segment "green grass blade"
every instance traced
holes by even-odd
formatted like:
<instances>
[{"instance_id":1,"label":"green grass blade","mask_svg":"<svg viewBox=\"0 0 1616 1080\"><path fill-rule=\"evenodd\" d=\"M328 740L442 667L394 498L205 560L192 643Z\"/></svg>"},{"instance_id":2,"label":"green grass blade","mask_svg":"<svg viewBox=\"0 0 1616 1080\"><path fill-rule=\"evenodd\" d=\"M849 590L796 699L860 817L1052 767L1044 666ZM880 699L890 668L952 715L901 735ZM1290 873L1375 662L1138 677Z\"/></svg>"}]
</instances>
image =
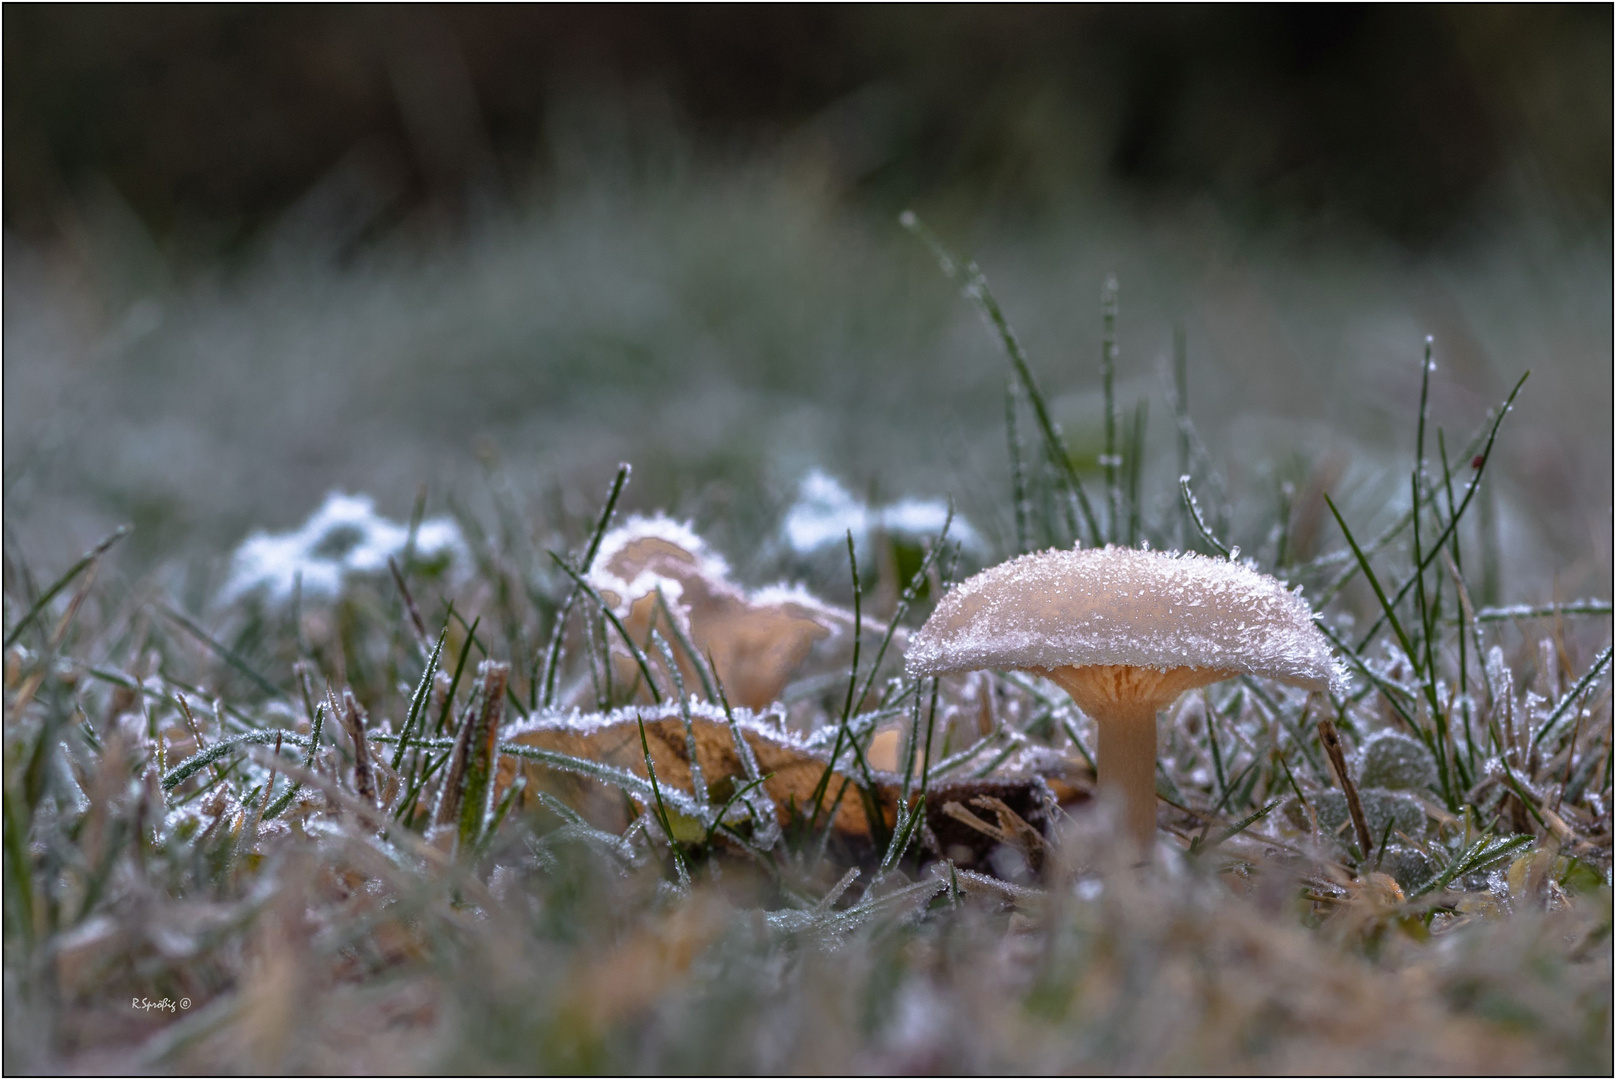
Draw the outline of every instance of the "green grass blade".
<instances>
[{"instance_id":1,"label":"green grass blade","mask_svg":"<svg viewBox=\"0 0 1616 1080\"><path fill-rule=\"evenodd\" d=\"M862 625L861 610L861 589L852 534L850 529L846 535L846 544L851 566L854 610L853 629L854 633L853 654L846 698L829 760L814 789L812 800L813 807L808 824L810 834L816 828L830 780L844 743L857 684Z\"/></svg>"},{"instance_id":2,"label":"green grass blade","mask_svg":"<svg viewBox=\"0 0 1616 1080\"><path fill-rule=\"evenodd\" d=\"M278 739L287 744L306 748L311 745L310 737L282 729L264 729L216 742L174 766L162 777L161 786L167 792L197 772L242 746L251 745L273 745Z\"/></svg>"},{"instance_id":3,"label":"green grass blade","mask_svg":"<svg viewBox=\"0 0 1616 1080\"><path fill-rule=\"evenodd\" d=\"M1120 458L1117 442L1117 416L1114 393L1116 349L1115 323L1117 308L1117 282L1114 275L1108 275L1102 289L1102 337L1101 368L1104 444L1102 464L1107 496L1107 539L1112 543L1120 542L1121 508Z\"/></svg>"},{"instance_id":4,"label":"green grass blade","mask_svg":"<svg viewBox=\"0 0 1616 1080\"><path fill-rule=\"evenodd\" d=\"M1194 525L1204 540L1225 558L1232 559L1236 556L1234 552L1215 537L1203 518L1199 505L1190 487L1190 478L1187 474L1179 477L1179 484L1182 501L1187 510Z\"/></svg>"},{"instance_id":5,"label":"green grass blade","mask_svg":"<svg viewBox=\"0 0 1616 1080\"><path fill-rule=\"evenodd\" d=\"M1572 704L1587 691L1612 660L1612 646L1607 646L1596 658L1589 669L1565 695L1533 736L1531 747L1535 749L1548 732L1557 724Z\"/></svg>"},{"instance_id":6,"label":"green grass blade","mask_svg":"<svg viewBox=\"0 0 1616 1080\"><path fill-rule=\"evenodd\" d=\"M634 658L655 702L660 703L663 696L657 688L645 655L629 634L621 621L590 584L556 552L550 550L549 555L556 563L596 605L602 614L616 630ZM606 659L609 666L609 654Z\"/></svg>"},{"instance_id":7,"label":"green grass blade","mask_svg":"<svg viewBox=\"0 0 1616 1080\"><path fill-rule=\"evenodd\" d=\"M1503 419L1512 409L1515 398L1531 373L1527 371L1520 378L1500 408L1491 426L1479 457L1480 461L1457 510L1451 515L1444 529L1430 546L1416 566L1416 571L1400 586L1392 600L1392 604L1399 603L1416 582L1417 573L1425 569L1455 532L1459 523L1479 488ZM1387 617L1383 614L1364 636L1360 648L1364 647L1379 630ZM1411 655L1410 662L1415 663Z\"/></svg>"},{"instance_id":8,"label":"green grass blade","mask_svg":"<svg viewBox=\"0 0 1616 1080\"><path fill-rule=\"evenodd\" d=\"M496 747L508 680L509 665L490 661L482 665L482 705L466 743L468 750L458 819L459 851L473 854L482 838L487 818L489 795L498 755Z\"/></svg>"},{"instance_id":9,"label":"green grass blade","mask_svg":"<svg viewBox=\"0 0 1616 1080\"><path fill-rule=\"evenodd\" d=\"M950 498L944 523L919 566L907 584L889 621L863 685L855 697L856 702L863 702L870 692L891 641L901 620L905 617L918 596L919 590L926 582L926 575L944 548L954 517L954 504Z\"/></svg>"},{"instance_id":10,"label":"green grass blade","mask_svg":"<svg viewBox=\"0 0 1616 1080\"><path fill-rule=\"evenodd\" d=\"M1389 622L1411 666L1418 672L1423 669L1409 638L1396 615L1392 605L1368 561L1335 504L1327 493L1323 497L1358 560L1360 569L1371 586L1382 608L1384 621ZM1361 652L1367 641L1354 650L1354 655Z\"/></svg>"},{"instance_id":11,"label":"green grass blade","mask_svg":"<svg viewBox=\"0 0 1616 1080\"><path fill-rule=\"evenodd\" d=\"M1460 853L1441 871L1423 885L1411 891L1407 896L1411 900L1429 893L1444 889L1454 880L1464 875L1483 869L1533 841L1533 837L1526 835L1516 835L1503 838L1484 836Z\"/></svg>"},{"instance_id":12,"label":"green grass blade","mask_svg":"<svg viewBox=\"0 0 1616 1080\"><path fill-rule=\"evenodd\" d=\"M698 806L705 813L709 805L709 794L700 762L692 717L681 674L668 641L654 628L651 632L651 639L660 652L673 683L685 732L688 762L691 775L692 791Z\"/></svg>"},{"instance_id":13,"label":"green grass blade","mask_svg":"<svg viewBox=\"0 0 1616 1080\"><path fill-rule=\"evenodd\" d=\"M1016 418L1017 406L1014 380L1006 380L1005 404L1006 427L1011 473L1013 508L1017 546L1016 555L1028 553L1032 548L1030 532L1030 505L1028 501L1027 485Z\"/></svg>"},{"instance_id":14,"label":"green grass blade","mask_svg":"<svg viewBox=\"0 0 1616 1080\"><path fill-rule=\"evenodd\" d=\"M1080 506L1093 544L1098 546L1104 543L1104 535L1057 427L1050 416L1046 401L1033 375L1024 350L988 287L986 278L974 263L962 264L946 248L932 231L924 225L912 211L905 211L900 217L900 223L922 240L938 259L947 277L954 278L963 267L966 282L964 291L987 319L997 334L1032 406L1044 439L1047 456Z\"/></svg>"},{"instance_id":15,"label":"green grass blade","mask_svg":"<svg viewBox=\"0 0 1616 1080\"><path fill-rule=\"evenodd\" d=\"M690 881L683 854L673 831L656 776L653 761L644 727L643 717L637 713L636 717L643 753L656 810L656 815L666 838L675 863L679 880L683 886L688 887Z\"/></svg>"},{"instance_id":16,"label":"green grass blade","mask_svg":"<svg viewBox=\"0 0 1616 1080\"><path fill-rule=\"evenodd\" d=\"M3 647L8 648L13 645L21 634L40 614L55 597L82 572L132 531L128 526L121 526L84 555L38 597L14 627L5 635Z\"/></svg>"},{"instance_id":17,"label":"green grass blade","mask_svg":"<svg viewBox=\"0 0 1616 1080\"><path fill-rule=\"evenodd\" d=\"M475 639L475 631L480 622L480 616L473 620L459 654L450 685L446 693L444 704L434 729L434 736L441 735L453 710L455 695L464 672L471 648ZM454 615L452 601L449 606L450 615Z\"/></svg>"},{"instance_id":18,"label":"green grass blade","mask_svg":"<svg viewBox=\"0 0 1616 1080\"><path fill-rule=\"evenodd\" d=\"M268 695L279 700L287 700L287 694L255 669L234 651L220 643L182 612L166 605L160 605L159 610L187 631L201 643L243 674Z\"/></svg>"},{"instance_id":19,"label":"green grass blade","mask_svg":"<svg viewBox=\"0 0 1616 1080\"><path fill-rule=\"evenodd\" d=\"M1148 417L1148 402L1141 398L1136 407L1129 443L1127 458L1124 464L1128 513L1127 543L1131 546L1137 546L1141 538L1142 512L1140 492L1145 442L1145 434Z\"/></svg>"},{"instance_id":20,"label":"green grass blade","mask_svg":"<svg viewBox=\"0 0 1616 1080\"><path fill-rule=\"evenodd\" d=\"M1274 799L1253 813L1239 820L1219 833L1197 850L1208 851L1216 848L1228 840L1242 833L1253 825L1267 816L1282 803L1284 799Z\"/></svg>"},{"instance_id":21,"label":"green grass blade","mask_svg":"<svg viewBox=\"0 0 1616 1080\"><path fill-rule=\"evenodd\" d=\"M709 674L709 664L704 664L703 659L678 622L666 600L660 584L655 591L658 607L668 627L669 633L673 640L688 657L702 684L704 694L709 702L718 701L714 676Z\"/></svg>"},{"instance_id":22,"label":"green grass blade","mask_svg":"<svg viewBox=\"0 0 1616 1080\"><path fill-rule=\"evenodd\" d=\"M567 621L580 590L575 584L556 614L545 656L542 692L538 696L538 705L547 708L552 704L556 679L559 673L559 662ZM603 537L607 531L621 493L632 473L630 464L621 463L618 468L600 516L592 533L581 564L583 573L588 573L599 550Z\"/></svg>"},{"instance_id":23,"label":"green grass blade","mask_svg":"<svg viewBox=\"0 0 1616 1080\"><path fill-rule=\"evenodd\" d=\"M396 771L400 769L408 744L428 700L450 626L446 620L427 662L412 699L402 728L399 744L390 762L391 767Z\"/></svg>"}]
</instances>

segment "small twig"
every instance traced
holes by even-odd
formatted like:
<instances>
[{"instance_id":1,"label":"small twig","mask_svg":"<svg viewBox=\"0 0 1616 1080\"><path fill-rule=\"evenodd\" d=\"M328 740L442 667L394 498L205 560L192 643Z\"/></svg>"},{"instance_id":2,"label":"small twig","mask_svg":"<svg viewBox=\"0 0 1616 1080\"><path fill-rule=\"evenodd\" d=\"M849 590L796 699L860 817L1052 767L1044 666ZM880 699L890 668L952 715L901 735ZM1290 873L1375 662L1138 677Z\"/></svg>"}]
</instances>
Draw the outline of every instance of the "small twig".
<instances>
[{"instance_id":1,"label":"small twig","mask_svg":"<svg viewBox=\"0 0 1616 1080\"><path fill-rule=\"evenodd\" d=\"M344 690L342 707L338 714L354 746L355 753L354 770L355 791L358 797L371 805L375 805L375 792L372 780L364 730L364 720L352 691Z\"/></svg>"},{"instance_id":2,"label":"small twig","mask_svg":"<svg viewBox=\"0 0 1616 1080\"><path fill-rule=\"evenodd\" d=\"M1026 857L1031 869L1036 873L1040 868L1048 849L1048 842L1041 832L1000 799L989 795L980 795L972 800L972 805L993 811L998 819L1000 831L1010 838L1010 842L1021 850Z\"/></svg>"},{"instance_id":3,"label":"small twig","mask_svg":"<svg viewBox=\"0 0 1616 1080\"><path fill-rule=\"evenodd\" d=\"M1334 722L1328 715L1323 715L1317 723L1320 738L1342 788L1363 856L1367 859L1373 848L1373 843L1358 793L1346 766L1345 757Z\"/></svg>"},{"instance_id":4,"label":"small twig","mask_svg":"<svg viewBox=\"0 0 1616 1080\"><path fill-rule=\"evenodd\" d=\"M424 644L430 640L423 620L396 561L390 555L388 565L396 585L403 599L413 627L420 642Z\"/></svg>"}]
</instances>

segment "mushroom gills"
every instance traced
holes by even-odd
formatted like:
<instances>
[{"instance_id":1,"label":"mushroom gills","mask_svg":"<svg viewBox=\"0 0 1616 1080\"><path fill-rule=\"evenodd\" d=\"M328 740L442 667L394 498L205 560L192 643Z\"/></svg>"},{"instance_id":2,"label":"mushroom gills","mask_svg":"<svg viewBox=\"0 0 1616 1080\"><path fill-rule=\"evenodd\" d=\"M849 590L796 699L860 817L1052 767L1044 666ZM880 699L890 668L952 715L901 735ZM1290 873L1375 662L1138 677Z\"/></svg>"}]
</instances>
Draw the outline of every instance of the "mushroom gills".
<instances>
[{"instance_id":1,"label":"mushroom gills","mask_svg":"<svg viewBox=\"0 0 1616 1080\"><path fill-rule=\"evenodd\" d=\"M1156 717L1159 710L1172 704L1184 691L1232 677L1233 672L1210 668L1178 667L1165 670L1131 665L1085 665L1042 669L1038 672L1064 689L1077 705L1095 720L1099 730L1098 784L1102 792L1115 792L1122 803L1127 833L1134 839L1142 855L1149 856L1157 828L1155 775L1157 742Z\"/></svg>"}]
</instances>

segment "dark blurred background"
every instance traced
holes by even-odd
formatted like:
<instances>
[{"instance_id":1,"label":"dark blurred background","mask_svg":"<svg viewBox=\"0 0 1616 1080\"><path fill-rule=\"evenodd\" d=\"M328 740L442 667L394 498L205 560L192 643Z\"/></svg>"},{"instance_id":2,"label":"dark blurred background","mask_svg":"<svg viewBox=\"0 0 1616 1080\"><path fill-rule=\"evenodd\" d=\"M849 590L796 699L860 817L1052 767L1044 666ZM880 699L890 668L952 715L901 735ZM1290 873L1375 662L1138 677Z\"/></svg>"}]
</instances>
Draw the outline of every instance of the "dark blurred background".
<instances>
[{"instance_id":1,"label":"dark blurred background","mask_svg":"<svg viewBox=\"0 0 1616 1080\"><path fill-rule=\"evenodd\" d=\"M589 84L653 97L711 144L745 149L809 133L827 143L848 196L898 207L939 191L1036 214L1097 185L1144 199L1210 197L1251 225L1319 218L1380 230L1409 246L1432 244L1466 222L1503 170L1528 166L1559 212L1589 225L1609 218L1612 186L1611 8L1607 5L915 6L265 6L43 5L8 6L5 23L5 221L10 228L44 233L86 181L109 181L154 230L229 245L270 221L350 154L396 215L545 180L547 109L558 92Z\"/></svg>"},{"instance_id":2,"label":"dark blurred background","mask_svg":"<svg viewBox=\"0 0 1616 1080\"><path fill-rule=\"evenodd\" d=\"M987 269L1086 468L1098 451L1099 290L1108 272L1121 277L1121 404L1149 403L1148 485L1173 512L1175 461L1161 374L1177 323L1188 333L1190 406L1235 503L1235 540L1260 544L1280 487L1329 484L1367 530L1405 499L1421 347L1436 335L1433 421L1460 442L1529 366L1535 371L1506 436L1489 528L1524 571L1500 588L1529 600L1554 589L1608 592L1611 538L1612 8L1608 5L916 6L8 5L4 5L5 487L7 542L55 564L123 521L138 526L125 557L147 566L182 552L224 553L251 528L294 526L333 488L372 493L394 518L406 515L416 492L482 491L490 463L530 504L587 510L620 458L639 464L628 505L687 513L734 558L775 574L767 539L808 469L823 468L869 498L953 495L991 543L1008 530L1003 356L929 256L894 220L909 207Z\"/></svg>"}]
</instances>

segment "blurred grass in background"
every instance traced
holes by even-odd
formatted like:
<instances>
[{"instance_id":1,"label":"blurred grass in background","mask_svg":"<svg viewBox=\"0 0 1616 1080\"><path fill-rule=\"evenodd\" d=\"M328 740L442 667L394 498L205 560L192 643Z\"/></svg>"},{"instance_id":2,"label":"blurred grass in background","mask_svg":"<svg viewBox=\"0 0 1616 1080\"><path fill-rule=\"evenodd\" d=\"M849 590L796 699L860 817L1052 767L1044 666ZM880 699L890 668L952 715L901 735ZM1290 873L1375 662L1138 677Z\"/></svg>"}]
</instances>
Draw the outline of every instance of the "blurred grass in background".
<instances>
[{"instance_id":1,"label":"blurred grass in background","mask_svg":"<svg viewBox=\"0 0 1616 1080\"><path fill-rule=\"evenodd\" d=\"M1604 591L1611 551L1610 13L1600 8L1122 9L35 8L6 11L5 503L11 535L36 559L89 545L117 521L138 527L123 556L144 566L181 552L218 554L251 528L299 522L332 487L373 492L393 515L492 463L535 507L597 489L618 459L637 463L634 503L689 514L746 567L808 468L819 465L871 497L952 494L991 539L1003 539L1002 362L991 339L894 218L911 205L985 267L1045 376L1078 456L1097 454L1100 287L1108 271L1121 279L1120 400L1151 399L1150 443L1170 446L1161 372L1179 322L1189 345L1189 407L1253 521L1266 519L1281 482L1330 481L1362 514L1395 512L1403 484L1383 469L1411 412L1424 334L1436 335L1433 421L1462 427L1533 367L1488 517L1512 566L1509 600Z\"/></svg>"}]
</instances>

